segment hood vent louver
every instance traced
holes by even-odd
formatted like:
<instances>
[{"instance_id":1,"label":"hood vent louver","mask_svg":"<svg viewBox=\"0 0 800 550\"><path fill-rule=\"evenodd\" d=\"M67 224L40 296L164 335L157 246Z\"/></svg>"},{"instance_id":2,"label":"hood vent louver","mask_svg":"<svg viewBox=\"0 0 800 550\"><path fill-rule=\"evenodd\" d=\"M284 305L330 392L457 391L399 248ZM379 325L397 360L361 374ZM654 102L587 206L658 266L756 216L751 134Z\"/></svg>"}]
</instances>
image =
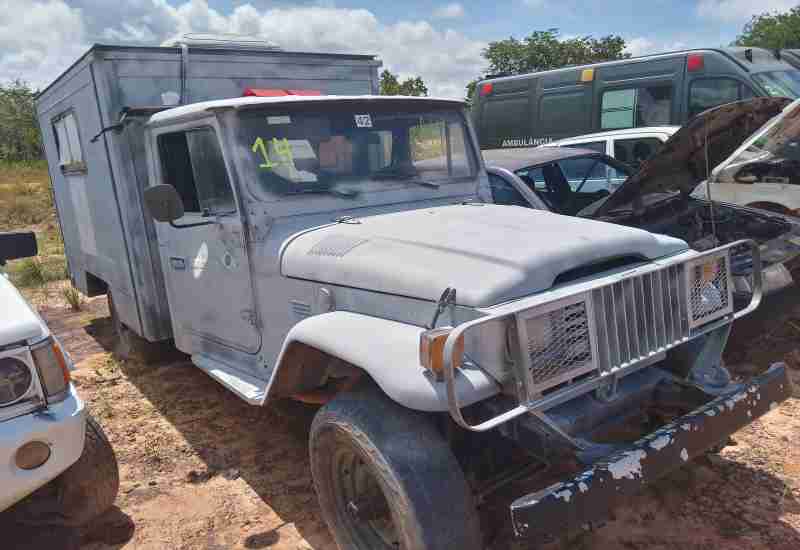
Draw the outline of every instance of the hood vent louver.
<instances>
[{"instance_id":1,"label":"hood vent louver","mask_svg":"<svg viewBox=\"0 0 800 550\"><path fill-rule=\"evenodd\" d=\"M317 256L326 256L339 258L343 257L352 250L368 241L368 239L335 234L326 237L318 242L308 251L308 255Z\"/></svg>"}]
</instances>

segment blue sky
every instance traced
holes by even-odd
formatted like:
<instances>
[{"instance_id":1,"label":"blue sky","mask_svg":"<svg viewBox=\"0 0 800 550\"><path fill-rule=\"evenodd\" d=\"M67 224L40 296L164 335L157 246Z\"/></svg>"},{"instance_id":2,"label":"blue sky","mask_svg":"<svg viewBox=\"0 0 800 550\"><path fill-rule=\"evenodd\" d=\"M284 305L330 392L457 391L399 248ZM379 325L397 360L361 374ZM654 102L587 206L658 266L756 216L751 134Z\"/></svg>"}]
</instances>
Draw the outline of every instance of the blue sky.
<instances>
[{"instance_id":1,"label":"blue sky","mask_svg":"<svg viewBox=\"0 0 800 550\"><path fill-rule=\"evenodd\" d=\"M501 3L461 0L369 2L362 0L313 1L253 0L113 0L114 10L109 9L109 0L0 0L0 82L19 77L36 86L45 86L94 42L157 45L188 32L225 32L265 36L289 50L334 51L378 54L386 67L404 77L420 74L434 94L462 98L465 84L486 68L480 53L488 42L510 36L523 37L534 30L559 29L562 36L619 34L627 40L630 53L639 54L691 47L728 45L754 13L789 9L800 0L651 0L647 2L628 0L584 2L573 0L512 0Z\"/></svg>"}]
</instances>

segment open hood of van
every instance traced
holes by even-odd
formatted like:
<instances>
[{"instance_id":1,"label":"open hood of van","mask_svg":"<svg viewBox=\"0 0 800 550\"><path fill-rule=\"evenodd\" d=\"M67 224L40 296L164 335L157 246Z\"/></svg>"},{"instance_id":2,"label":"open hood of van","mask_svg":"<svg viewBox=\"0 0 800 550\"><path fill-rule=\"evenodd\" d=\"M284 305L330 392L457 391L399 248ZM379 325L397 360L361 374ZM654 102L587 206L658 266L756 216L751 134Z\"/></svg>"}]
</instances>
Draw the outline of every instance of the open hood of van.
<instances>
[{"instance_id":1,"label":"open hood of van","mask_svg":"<svg viewBox=\"0 0 800 550\"><path fill-rule=\"evenodd\" d=\"M644 206L671 195L689 195L700 182L704 181L712 170L730 156L754 133L766 123L780 113L792 101L786 98L766 97L731 103L707 110L693 118L678 130L653 157L642 163L640 170L629 177L620 187L592 212L581 213L594 218L619 212L642 210Z\"/></svg>"}]
</instances>

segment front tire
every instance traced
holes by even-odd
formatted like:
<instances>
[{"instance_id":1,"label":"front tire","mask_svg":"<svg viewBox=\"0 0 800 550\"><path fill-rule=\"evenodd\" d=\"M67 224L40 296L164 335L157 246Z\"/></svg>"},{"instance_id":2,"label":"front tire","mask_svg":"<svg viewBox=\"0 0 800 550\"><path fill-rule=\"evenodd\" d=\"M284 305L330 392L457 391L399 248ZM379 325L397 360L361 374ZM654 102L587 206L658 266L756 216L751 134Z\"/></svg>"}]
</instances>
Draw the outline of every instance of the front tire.
<instances>
[{"instance_id":1,"label":"front tire","mask_svg":"<svg viewBox=\"0 0 800 550\"><path fill-rule=\"evenodd\" d=\"M82 525L99 516L112 506L117 496L119 488L119 475L118 464L112 447L101 426L91 416L87 418L84 450L79 460L55 480L58 507L60 516L64 518L64 525L77 526Z\"/></svg>"},{"instance_id":2,"label":"front tire","mask_svg":"<svg viewBox=\"0 0 800 550\"><path fill-rule=\"evenodd\" d=\"M310 440L310 456L313 478L323 516L339 547L348 550L478 550L483 547L479 523L472 494L460 467L447 443L425 414L406 409L391 401L372 385L339 395L318 412L312 424Z\"/></svg>"}]
</instances>

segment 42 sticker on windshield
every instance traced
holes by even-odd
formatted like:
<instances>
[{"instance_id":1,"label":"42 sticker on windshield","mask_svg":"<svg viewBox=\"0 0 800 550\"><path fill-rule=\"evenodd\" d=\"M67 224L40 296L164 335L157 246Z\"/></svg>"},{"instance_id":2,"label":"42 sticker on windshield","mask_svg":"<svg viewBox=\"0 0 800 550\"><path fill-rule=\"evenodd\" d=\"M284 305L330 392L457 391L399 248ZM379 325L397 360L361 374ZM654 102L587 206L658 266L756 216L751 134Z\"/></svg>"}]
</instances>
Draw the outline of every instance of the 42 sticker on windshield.
<instances>
[{"instance_id":1,"label":"42 sticker on windshield","mask_svg":"<svg viewBox=\"0 0 800 550\"><path fill-rule=\"evenodd\" d=\"M371 115L367 114L356 114L354 116L355 124L357 128L372 128L373 126L372 122Z\"/></svg>"},{"instance_id":2,"label":"42 sticker on windshield","mask_svg":"<svg viewBox=\"0 0 800 550\"><path fill-rule=\"evenodd\" d=\"M294 165L293 152L290 142L285 138L281 139L273 138L267 141L260 137L257 137L254 142L251 148L252 152L262 157L263 161L259 164L259 168L269 170L276 166L285 165Z\"/></svg>"}]
</instances>

